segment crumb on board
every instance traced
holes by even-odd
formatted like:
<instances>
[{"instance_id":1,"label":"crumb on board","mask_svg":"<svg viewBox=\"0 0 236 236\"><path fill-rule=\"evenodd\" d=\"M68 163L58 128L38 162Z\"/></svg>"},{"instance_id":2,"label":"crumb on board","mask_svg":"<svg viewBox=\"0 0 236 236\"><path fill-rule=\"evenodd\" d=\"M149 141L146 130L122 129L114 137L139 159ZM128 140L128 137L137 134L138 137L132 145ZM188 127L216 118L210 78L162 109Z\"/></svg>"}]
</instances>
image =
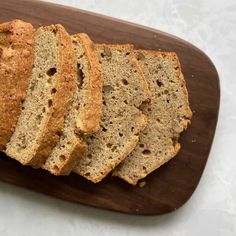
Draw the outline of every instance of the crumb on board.
<instances>
[{"instance_id":1,"label":"crumb on board","mask_svg":"<svg viewBox=\"0 0 236 236\"><path fill-rule=\"evenodd\" d=\"M146 184L146 182L144 181L140 181L138 184L140 188L143 188Z\"/></svg>"}]
</instances>

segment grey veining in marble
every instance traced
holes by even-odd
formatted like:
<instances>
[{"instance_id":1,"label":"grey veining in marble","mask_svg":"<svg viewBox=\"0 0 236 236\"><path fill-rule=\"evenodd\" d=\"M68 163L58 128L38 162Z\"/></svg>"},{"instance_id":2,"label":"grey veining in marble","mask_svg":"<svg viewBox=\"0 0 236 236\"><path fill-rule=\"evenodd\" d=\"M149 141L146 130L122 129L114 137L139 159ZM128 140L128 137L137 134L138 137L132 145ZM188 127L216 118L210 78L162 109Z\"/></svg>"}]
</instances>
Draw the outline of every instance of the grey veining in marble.
<instances>
[{"instance_id":1,"label":"grey veining in marble","mask_svg":"<svg viewBox=\"0 0 236 236\"><path fill-rule=\"evenodd\" d=\"M173 213L164 216L146 217L128 216L74 204L51 198L0 182L0 235L7 236L35 236L48 235L52 236L97 235L118 235L137 236L141 235L188 236L210 235L219 236L236 236L236 157L235 153L236 141L236 12L236 0L158 0L83 0L49 0L54 2L81 8L152 27L174 34L196 45L208 54L215 64L220 76L221 84L221 106L218 125L215 139L205 171L198 187L191 199L180 209Z\"/></svg>"}]
</instances>

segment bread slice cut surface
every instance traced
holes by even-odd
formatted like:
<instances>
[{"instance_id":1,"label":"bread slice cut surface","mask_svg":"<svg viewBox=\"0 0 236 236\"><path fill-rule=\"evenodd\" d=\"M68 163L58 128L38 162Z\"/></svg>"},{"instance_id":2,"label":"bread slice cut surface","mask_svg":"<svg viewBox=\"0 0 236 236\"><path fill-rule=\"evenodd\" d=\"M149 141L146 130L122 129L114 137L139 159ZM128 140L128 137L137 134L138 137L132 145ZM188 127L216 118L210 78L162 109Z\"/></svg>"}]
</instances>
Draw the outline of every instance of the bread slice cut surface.
<instances>
[{"instance_id":1,"label":"bread slice cut surface","mask_svg":"<svg viewBox=\"0 0 236 236\"><path fill-rule=\"evenodd\" d=\"M114 176L117 176L134 185L140 180L175 156L178 152L180 148L178 140L180 134L187 126L190 121L192 114L189 105L188 94L178 58L175 53L158 52L154 51L136 50L135 54L147 80L152 94L152 99L151 104L144 104L141 109L148 119L148 124L145 130L141 133L139 143L132 153L117 167L113 173Z\"/></svg>"}]
</instances>

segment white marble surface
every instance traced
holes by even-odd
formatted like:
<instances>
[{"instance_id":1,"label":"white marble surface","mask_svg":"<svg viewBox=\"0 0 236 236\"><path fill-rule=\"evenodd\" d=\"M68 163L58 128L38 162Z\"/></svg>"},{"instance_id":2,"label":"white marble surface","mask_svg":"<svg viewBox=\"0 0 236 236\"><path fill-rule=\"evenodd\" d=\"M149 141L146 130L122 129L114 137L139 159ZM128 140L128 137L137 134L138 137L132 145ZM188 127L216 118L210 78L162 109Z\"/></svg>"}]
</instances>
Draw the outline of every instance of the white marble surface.
<instances>
[{"instance_id":1,"label":"white marble surface","mask_svg":"<svg viewBox=\"0 0 236 236\"><path fill-rule=\"evenodd\" d=\"M220 75L222 96L219 121L215 139L205 171L198 187L191 199L180 209L173 213L164 216L146 217L129 216L105 211L66 202L38 194L0 182L0 236L9 236L48 235L52 236L97 235L120 235L163 235L168 236L197 235L232 236L236 235L236 159L235 155L236 135L236 80L235 76L236 58L236 0L230 0L158 0L132 0L78 0L50 0L54 2L74 6L149 26L177 35L191 42L206 52L214 62Z\"/></svg>"}]
</instances>

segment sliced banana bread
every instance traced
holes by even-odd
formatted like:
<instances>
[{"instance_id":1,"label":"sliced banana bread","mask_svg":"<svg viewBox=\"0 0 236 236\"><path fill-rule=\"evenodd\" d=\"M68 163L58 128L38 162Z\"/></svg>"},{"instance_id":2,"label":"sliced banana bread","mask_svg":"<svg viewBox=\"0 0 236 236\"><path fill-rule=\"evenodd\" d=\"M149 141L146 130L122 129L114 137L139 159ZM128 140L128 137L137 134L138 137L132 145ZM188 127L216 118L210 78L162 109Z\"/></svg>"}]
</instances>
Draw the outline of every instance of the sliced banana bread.
<instances>
[{"instance_id":1,"label":"sliced banana bread","mask_svg":"<svg viewBox=\"0 0 236 236\"><path fill-rule=\"evenodd\" d=\"M139 138L139 133L146 127L147 123L146 116L138 109L142 104L149 101L151 96L147 83L144 78L141 70L133 53L133 45L95 45L95 49L99 58L101 64L104 81L103 90L103 109L101 119L101 127L98 132L85 138L85 139L88 144L88 149L85 157L79 161L74 170L75 172L96 183L100 181L126 157L133 150L137 143Z\"/></svg>"},{"instance_id":2,"label":"sliced banana bread","mask_svg":"<svg viewBox=\"0 0 236 236\"><path fill-rule=\"evenodd\" d=\"M21 112L22 103L25 98L27 88L29 83L29 79L32 71L34 54L34 31L32 25L28 23L19 20L15 20L10 22L4 23L0 25L0 150L4 150L6 145L10 138L13 132L19 116Z\"/></svg>"},{"instance_id":3,"label":"sliced banana bread","mask_svg":"<svg viewBox=\"0 0 236 236\"><path fill-rule=\"evenodd\" d=\"M129 183L134 185L141 179L168 161L176 155L180 149L180 145L178 142L179 135L187 126L190 121L192 113L189 106L188 95L178 58L175 53L170 53L140 50L137 50L135 54L147 80L153 96L152 99L151 105L144 104L141 109L148 118L148 125L145 130L141 133L139 143L132 153L117 167L113 173L114 176L118 176Z\"/></svg>"},{"instance_id":4,"label":"sliced banana bread","mask_svg":"<svg viewBox=\"0 0 236 236\"><path fill-rule=\"evenodd\" d=\"M16 128L7 146L6 153L11 157L17 160L23 164L30 164L35 167L41 166L49 155L59 140L64 124L64 117L71 103L76 86L76 58L71 39L65 30L61 25L50 25L52 26L40 27L35 34L35 54L33 68L29 86L26 97L22 107L22 111L17 123Z\"/></svg>"},{"instance_id":5,"label":"sliced banana bread","mask_svg":"<svg viewBox=\"0 0 236 236\"><path fill-rule=\"evenodd\" d=\"M94 133L99 129L99 125L102 103L102 87L101 66L95 51L94 50L92 42L86 34L78 34L73 36L72 37L74 47L77 57L77 67L78 71L77 76L77 88L74 96L72 105L65 119L65 126L59 142L58 143L43 166L43 168L56 175L64 175L69 174L74 167L77 161L82 157L87 146L82 140L81 133Z\"/></svg>"}]
</instances>

